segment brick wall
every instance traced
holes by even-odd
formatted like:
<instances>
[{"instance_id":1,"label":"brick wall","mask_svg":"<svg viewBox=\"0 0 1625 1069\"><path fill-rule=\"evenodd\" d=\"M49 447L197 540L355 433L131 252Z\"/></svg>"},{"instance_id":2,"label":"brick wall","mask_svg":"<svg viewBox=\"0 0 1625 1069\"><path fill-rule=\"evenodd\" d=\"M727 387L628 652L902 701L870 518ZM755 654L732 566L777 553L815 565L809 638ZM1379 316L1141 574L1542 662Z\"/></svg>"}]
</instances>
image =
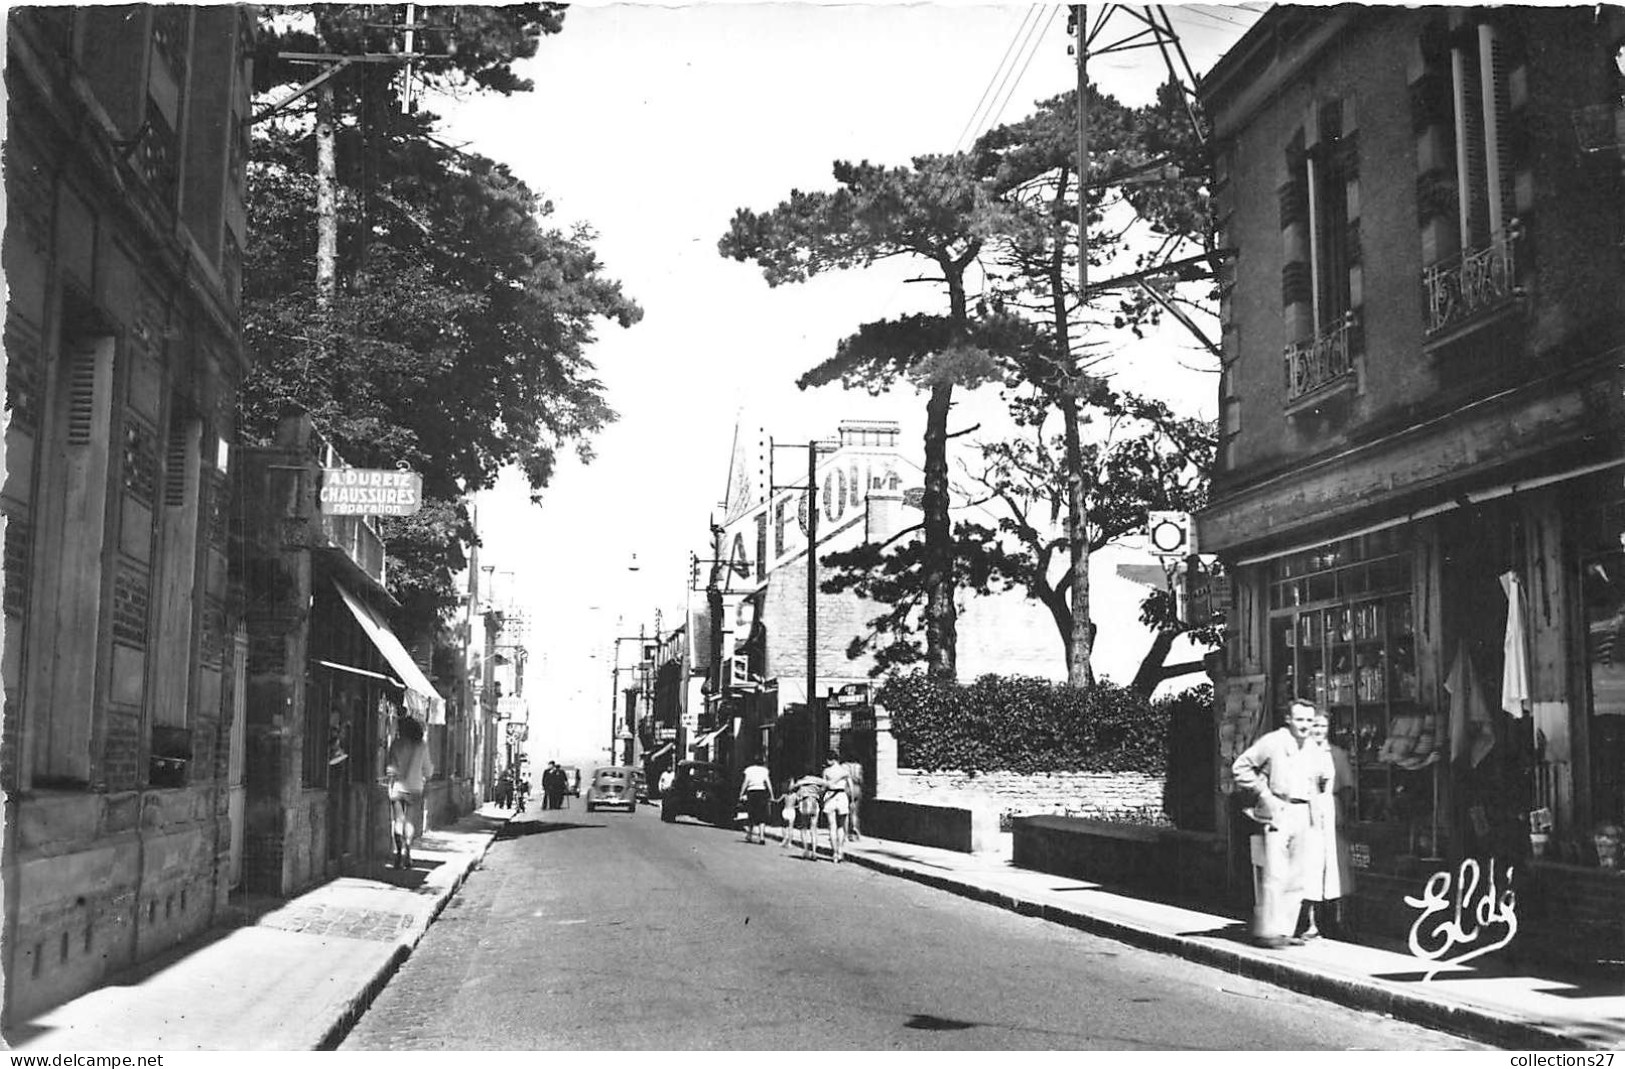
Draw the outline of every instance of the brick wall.
<instances>
[{"instance_id":1,"label":"brick wall","mask_svg":"<svg viewBox=\"0 0 1625 1069\"><path fill-rule=\"evenodd\" d=\"M1162 814L1163 776L1134 773L1101 773L1069 772L1026 774L1003 771L976 773L900 769L877 788L877 796L905 801L992 806L999 812L1016 815L1047 814L1087 817L1119 813L1126 810Z\"/></svg>"}]
</instances>

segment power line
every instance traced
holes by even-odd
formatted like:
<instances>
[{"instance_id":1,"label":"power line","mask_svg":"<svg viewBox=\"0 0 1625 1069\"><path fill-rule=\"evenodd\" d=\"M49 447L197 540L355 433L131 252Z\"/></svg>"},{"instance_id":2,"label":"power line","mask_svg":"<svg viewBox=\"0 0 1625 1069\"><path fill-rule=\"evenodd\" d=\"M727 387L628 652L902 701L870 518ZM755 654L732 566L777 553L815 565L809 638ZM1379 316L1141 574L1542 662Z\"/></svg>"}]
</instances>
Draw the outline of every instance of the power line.
<instances>
[{"instance_id":1,"label":"power line","mask_svg":"<svg viewBox=\"0 0 1625 1069\"><path fill-rule=\"evenodd\" d=\"M988 81L978 102L955 143L956 152L964 146L967 134L975 126L994 84L1004 69L1029 19L1035 18L1036 6L1027 8L998 65Z\"/></svg>"},{"instance_id":2,"label":"power line","mask_svg":"<svg viewBox=\"0 0 1625 1069\"><path fill-rule=\"evenodd\" d=\"M1033 45L1028 50L1019 75L1013 81L1007 94L987 125L990 129L1000 121L1005 110L1022 82L1033 59L1037 54L1049 30L1061 8L1057 6L1050 6L1049 16L1042 27L1031 38Z\"/></svg>"}]
</instances>

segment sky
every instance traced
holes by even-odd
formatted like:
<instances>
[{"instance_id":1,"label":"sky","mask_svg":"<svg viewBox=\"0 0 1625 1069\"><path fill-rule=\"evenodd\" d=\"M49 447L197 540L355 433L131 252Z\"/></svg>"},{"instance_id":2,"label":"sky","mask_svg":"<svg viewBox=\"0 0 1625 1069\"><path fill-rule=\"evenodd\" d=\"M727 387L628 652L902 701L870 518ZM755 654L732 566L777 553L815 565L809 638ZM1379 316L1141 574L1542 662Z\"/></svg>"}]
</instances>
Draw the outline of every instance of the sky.
<instances>
[{"instance_id":1,"label":"sky","mask_svg":"<svg viewBox=\"0 0 1625 1069\"><path fill-rule=\"evenodd\" d=\"M793 382L862 322L939 307L934 287L909 282L920 269L894 264L771 289L756 266L721 258L716 247L736 208L769 210L794 190L830 189L835 159L903 165L914 155L964 148L988 126L1016 120L1077 83L1064 9L1010 4L699 4L664 6L573 4L561 34L543 40L537 58L520 65L535 91L510 98L428 99L449 141L502 161L553 205L555 225L589 224L604 268L646 312L630 330L604 323L590 352L620 420L594 440L592 464L566 460L536 505L518 478L508 478L477 501L483 565L494 567L495 597L525 607L532 621L528 680L533 758L588 762L602 757L608 738L616 638L681 620L690 551L708 556L708 517L721 511L736 422L787 443L831 436L843 418L896 419L917 462L924 400L908 386L878 398L834 386L803 392ZM1118 381L1164 398L1184 412L1213 416L1217 376L1188 338L1169 334L1113 360ZM1114 578L1110 554L1094 568L1094 617L1103 630L1096 672L1126 681L1148 640L1135 621L1141 590ZM1258 6L1169 8L1194 69L1202 73L1257 18ZM1090 78L1126 104L1146 103L1165 73L1154 49L1091 57ZM975 423L996 398L965 397L951 429ZM1109 24L1099 40L1121 40L1127 21Z\"/></svg>"}]
</instances>

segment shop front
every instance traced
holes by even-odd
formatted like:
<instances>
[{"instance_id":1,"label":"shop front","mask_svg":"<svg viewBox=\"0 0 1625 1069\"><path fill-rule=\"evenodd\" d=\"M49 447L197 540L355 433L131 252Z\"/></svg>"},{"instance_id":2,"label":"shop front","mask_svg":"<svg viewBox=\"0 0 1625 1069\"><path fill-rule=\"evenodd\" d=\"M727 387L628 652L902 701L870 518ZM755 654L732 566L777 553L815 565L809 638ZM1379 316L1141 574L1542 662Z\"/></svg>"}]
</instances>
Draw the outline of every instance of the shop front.
<instances>
[{"instance_id":1,"label":"shop front","mask_svg":"<svg viewBox=\"0 0 1625 1069\"><path fill-rule=\"evenodd\" d=\"M1503 893L1510 884L1520 905L1521 947L1605 961L1625 958L1625 877L1619 876L1619 827L1625 816L1625 647L1617 644L1625 624L1625 485L1616 466L1551 480L1527 491L1507 485L1337 538L1237 562L1237 616L1219 710L1220 767L1226 793L1232 759L1257 736L1279 724L1291 699L1307 699L1330 715L1330 742L1346 751L1355 781L1343 828L1355 873L1352 918L1361 931L1405 940L1417 919L1415 900L1438 872L1460 886L1465 862L1483 894L1492 875ZM1244 801L1231 797L1231 829L1236 880L1246 878Z\"/></svg>"}]
</instances>

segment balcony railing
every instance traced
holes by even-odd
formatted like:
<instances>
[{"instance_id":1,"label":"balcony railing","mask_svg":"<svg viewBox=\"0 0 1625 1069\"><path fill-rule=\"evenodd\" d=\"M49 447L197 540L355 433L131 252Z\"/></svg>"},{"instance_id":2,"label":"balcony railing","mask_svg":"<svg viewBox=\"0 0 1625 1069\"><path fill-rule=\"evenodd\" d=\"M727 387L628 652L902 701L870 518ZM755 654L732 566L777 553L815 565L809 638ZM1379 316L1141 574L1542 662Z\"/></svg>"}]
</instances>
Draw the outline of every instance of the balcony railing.
<instances>
[{"instance_id":1,"label":"balcony railing","mask_svg":"<svg viewBox=\"0 0 1625 1069\"><path fill-rule=\"evenodd\" d=\"M1286 382L1286 401L1289 406L1352 378L1354 371L1351 349L1354 319L1350 312L1339 324L1321 331L1313 340L1288 344L1283 351Z\"/></svg>"},{"instance_id":2,"label":"balcony railing","mask_svg":"<svg viewBox=\"0 0 1625 1069\"><path fill-rule=\"evenodd\" d=\"M1430 337L1464 324L1486 313L1509 304L1521 294L1516 282L1515 247L1521 235L1521 227L1516 219L1494 234L1486 246L1453 257L1425 269L1423 280L1426 305L1426 332Z\"/></svg>"}]
</instances>

